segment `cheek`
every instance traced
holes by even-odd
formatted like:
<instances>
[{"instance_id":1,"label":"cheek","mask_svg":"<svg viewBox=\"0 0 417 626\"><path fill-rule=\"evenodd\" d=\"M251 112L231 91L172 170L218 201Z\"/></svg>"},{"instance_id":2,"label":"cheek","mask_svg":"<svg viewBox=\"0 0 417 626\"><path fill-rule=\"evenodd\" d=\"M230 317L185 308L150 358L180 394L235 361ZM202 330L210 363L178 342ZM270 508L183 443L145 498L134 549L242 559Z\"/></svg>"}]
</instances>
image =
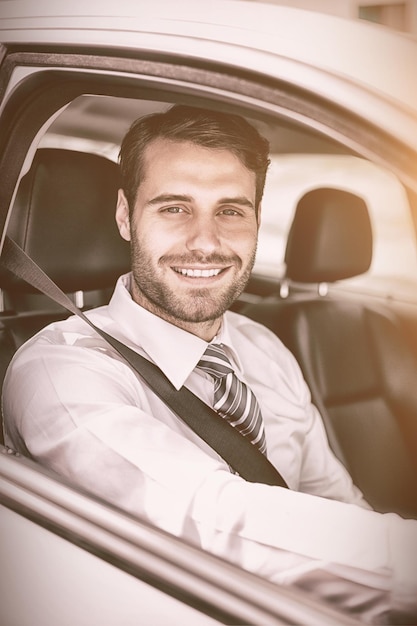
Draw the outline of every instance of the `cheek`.
<instances>
[{"instance_id":1,"label":"cheek","mask_svg":"<svg viewBox=\"0 0 417 626\"><path fill-rule=\"evenodd\" d=\"M236 254L244 258L252 255L257 245L258 231L257 227L250 226L250 227L235 228L228 236L228 241L230 246Z\"/></svg>"},{"instance_id":2,"label":"cheek","mask_svg":"<svg viewBox=\"0 0 417 626\"><path fill-rule=\"evenodd\" d=\"M173 229L168 229L155 224L146 220L141 220L134 226L134 244L142 253L146 252L147 258L158 259L162 256L172 251L178 243L179 238Z\"/></svg>"}]
</instances>

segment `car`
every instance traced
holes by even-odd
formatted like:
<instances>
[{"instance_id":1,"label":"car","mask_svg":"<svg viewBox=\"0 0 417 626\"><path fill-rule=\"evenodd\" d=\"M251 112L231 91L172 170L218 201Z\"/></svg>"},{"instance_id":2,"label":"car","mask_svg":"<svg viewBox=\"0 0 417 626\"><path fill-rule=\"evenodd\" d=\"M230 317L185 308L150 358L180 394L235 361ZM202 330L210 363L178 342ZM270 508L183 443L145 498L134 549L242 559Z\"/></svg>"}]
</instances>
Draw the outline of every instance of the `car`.
<instances>
[{"instance_id":1,"label":"car","mask_svg":"<svg viewBox=\"0 0 417 626\"><path fill-rule=\"evenodd\" d=\"M128 251L119 239L112 216L117 186L117 158L122 136L137 117L181 103L241 113L267 137L271 146L271 166L266 187L257 261L246 289L233 308L268 325L296 355L323 418L332 447L375 508L416 519L417 401L415 379L417 368L417 81L417 43L411 38L377 26L269 4L229 0L209 2L103 1L2 0L0 8L0 212L1 246L11 237L55 280L82 310L108 302L116 277L129 267ZM2 444L0 458L0 549L1 557L0 614L2 624L32 625L133 624L354 624L356 619L298 589L275 585L195 547L123 511ZM67 311L1 267L0 353L2 377L15 350L48 322L68 316Z\"/></svg>"}]
</instances>

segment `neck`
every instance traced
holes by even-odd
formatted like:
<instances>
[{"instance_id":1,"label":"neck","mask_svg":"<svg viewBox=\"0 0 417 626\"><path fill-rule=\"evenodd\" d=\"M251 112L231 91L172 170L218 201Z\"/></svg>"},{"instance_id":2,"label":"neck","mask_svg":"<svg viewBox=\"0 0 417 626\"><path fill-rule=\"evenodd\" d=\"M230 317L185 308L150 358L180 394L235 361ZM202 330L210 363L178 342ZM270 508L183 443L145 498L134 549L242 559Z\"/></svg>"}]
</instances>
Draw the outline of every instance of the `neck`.
<instances>
[{"instance_id":1,"label":"neck","mask_svg":"<svg viewBox=\"0 0 417 626\"><path fill-rule=\"evenodd\" d=\"M131 291L132 299L139 305L153 314L185 331L195 335L205 341L210 342L218 333L220 329L222 320L222 316L215 319L198 322L194 322L182 319L169 314L168 312L161 308L155 303L146 298L137 287L132 280Z\"/></svg>"}]
</instances>

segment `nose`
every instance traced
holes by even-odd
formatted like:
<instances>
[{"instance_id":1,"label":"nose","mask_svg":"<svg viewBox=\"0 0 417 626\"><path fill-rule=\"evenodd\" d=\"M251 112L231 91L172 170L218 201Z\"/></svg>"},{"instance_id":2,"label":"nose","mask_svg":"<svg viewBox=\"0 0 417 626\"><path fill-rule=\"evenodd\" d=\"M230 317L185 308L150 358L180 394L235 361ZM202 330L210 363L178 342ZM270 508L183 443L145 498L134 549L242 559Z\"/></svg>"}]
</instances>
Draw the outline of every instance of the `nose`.
<instances>
[{"instance_id":1,"label":"nose","mask_svg":"<svg viewBox=\"0 0 417 626\"><path fill-rule=\"evenodd\" d=\"M187 232L187 249L191 251L198 251L206 255L210 254L219 249L220 243L218 228L216 224L215 216L209 215L194 215L192 221L188 223L189 229Z\"/></svg>"}]
</instances>

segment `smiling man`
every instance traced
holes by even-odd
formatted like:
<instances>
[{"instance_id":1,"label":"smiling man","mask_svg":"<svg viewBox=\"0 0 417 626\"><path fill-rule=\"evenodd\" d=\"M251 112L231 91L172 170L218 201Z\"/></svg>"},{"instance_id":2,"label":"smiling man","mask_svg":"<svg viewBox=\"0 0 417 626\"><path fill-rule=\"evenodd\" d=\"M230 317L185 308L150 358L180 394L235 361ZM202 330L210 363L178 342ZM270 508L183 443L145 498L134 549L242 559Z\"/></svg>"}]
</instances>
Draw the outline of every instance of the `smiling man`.
<instances>
[{"instance_id":1,"label":"smiling man","mask_svg":"<svg viewBox=\"0 0 417 626\"><path fill-rule=\"evenodd\" d=\"M209 148L184 140L158 137L146 148L143 155L143 179L138 187L131 212L124 190L120 190L116 216L121 235L132 243L132 296L137 303L162 318L208 341L219 331L222 316L244 289L254 264L259 223L259 213L256 195L256 177L235 154L223 148Z\"/></svg>"},{"instance_id":2,"label":"smiling man","mask_svg":"<svg viewBox=\"0 0 417 626\"><path fill-rule=\"evenodd\" d=\"M268 164L268 144L243 117L178 105L167 111L136 120L126 136L120 151L121 185L115 217L122 237L131 242L132 273L120 277L110 304L87 314L95 324L156 364L178 390L185 385L256 446L280 472L291 489L247 482L230 470L228 464L173 413L87 324L74 317L47 327L18 351L9 369L3 389L6 443L123 508L180 537L276 582L298 584L371 622L391 608L415 608L417 579L413 554L417 543L417 522L372 512L346 471L329 448L321 418L311 400L297 363L279 340L263 326L227 310L244 288L254 264L263 190Z\"/></svg>"}]
</instances>

